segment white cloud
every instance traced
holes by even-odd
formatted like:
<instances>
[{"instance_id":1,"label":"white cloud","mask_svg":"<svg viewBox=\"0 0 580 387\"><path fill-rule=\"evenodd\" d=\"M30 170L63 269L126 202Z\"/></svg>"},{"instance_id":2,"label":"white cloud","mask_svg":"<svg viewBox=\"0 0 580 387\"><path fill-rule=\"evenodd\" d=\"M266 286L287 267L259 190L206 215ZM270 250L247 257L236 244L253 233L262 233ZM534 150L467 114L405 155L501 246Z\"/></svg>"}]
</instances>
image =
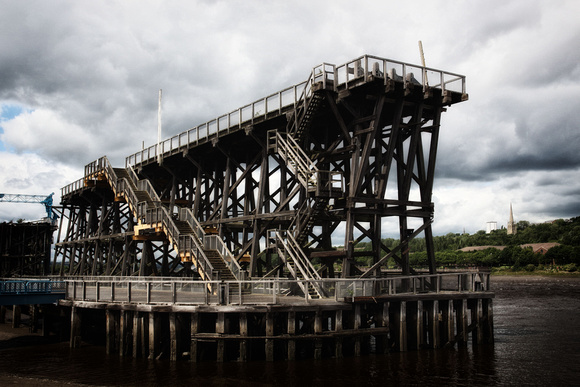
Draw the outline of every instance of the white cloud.
<instances>
[{"instance_id":1,"label":"white cloud","mask_svg":"<svg viewBox=\"0 0 580 387\"><path fill-rule=\"evenodd\" d=\"M59 205L61 196L60 188L82 177L82 166L76 169L55 161L42 158L38 155L29 153L19 154L0 152L0 193L9 194L48 195L54 192L53 201L55 205ZM33 220L46 216L43 205L37 204L28 204L0 202L0 221L6 221L22 219Z\"/></svg>"}]
</instances>

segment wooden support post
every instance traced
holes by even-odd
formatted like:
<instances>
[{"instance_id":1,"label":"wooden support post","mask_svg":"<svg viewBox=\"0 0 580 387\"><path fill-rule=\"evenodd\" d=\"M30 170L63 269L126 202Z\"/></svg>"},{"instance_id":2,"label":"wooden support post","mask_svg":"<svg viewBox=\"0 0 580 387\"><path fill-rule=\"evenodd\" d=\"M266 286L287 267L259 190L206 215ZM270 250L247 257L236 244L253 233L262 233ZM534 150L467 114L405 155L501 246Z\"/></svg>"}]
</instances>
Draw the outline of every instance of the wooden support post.
<instances>
[{"instance_id":1,"label":"wooden support post","mask_svg":"<svg viewBox=\"0 0 580 387\"><path fill-rule=\"evenodd\" d=\"M247 355L248 351L247 344L248 340L244 338L248 336L248 328L247 313L240 313L239 320L239 327L241 339L239 345L239 361L244 362L248 360Z\"/></svg>"},{"instance_id":2,"label":"wooden support post","mask_svg":"<svg viewBox=\"0 0 580 387\"><path fill-rule=\"evenodd\" d=\"M467 300L463 299L459 301L459 306L457 309L457 324L458 342L463 345L467 345L468 335L468 315Z\"/></svg>"},{"instance_id":3,"label":"wooden support post","mask_svg":"<svg viewBox=\"0 0 580 387\"><path fill-rule=\"evenodd\" d=\"M431 338L430 342L431 348L438 348L441 346L440 327L439 301L434 299L432 306L430 310L431 314L430 318L431 324L430 334Z\"/></svg>"},{"instance_id":4,"label":"wooden support post","mask_svg":"<svg viewBox=\"0 0 580 387\"><path fill-rule=\"evenodd\" d=\"M389 302L384 302L382 309L382 318L380 322L380 325L390 331L389 305L390 306ZM388 332L380 336L381 346L381 352L385 354L389 352L389 337Z\"/></svg>"},{"instance_id":5,"label":"wooden support post","mask_svg":"<svg viewBox=\"0 0 580 387\"><path fill-rule=\"evenodd\" d=\"M337 310L335 316L335 331L340 333L343 329L343 310ZM339 336L338 335L335 339L335 357L338 358L342 358L343 356L343 338Z\"/></svg>"},{"instance_id":6,"label":"wooden support post","mask_svg":"<svg viewBox=\"0 0 580 387\"><path fill-rule=\"evenodd\" d=\"M13 313L12 326L13 328L17 328L20 326L21 322L21 306L19 305L13 305Z\"/></svg>"},{"instance_id":7,"label":"wooden support post","mask_svg":"<svg viewBox=\"0 0 580 387\"><path fill-rule=\"evenodd\" d=\"M323 329L322 324L322 313L319 308L315 313L314 330L315 334L322 334ZM315 341L315 345L314 358L317 359L321 359L322 357L322 338L316 338Z\"/></svg>"},{"instance_id":8,"label":"wooden support post","mask_svg":"<svg viewBox=\"0 0 580 387\"><path fill-rule=\"evenodd\" d=\"M71 319L70 342L70 348L79 348L81 344L81 325L82 319L80 309L74 306L71 309Z\"/></svg>"},{"instance_id":9,"label":"wooden support post","mask_svg":"<svg viewBox=\"0 0 580 387\"><path fill-rule=\"evenodd\" d=\"M133 336L133 348L132 352L134 358L138 358L140 354L140 347L141 331L141 327L140 320L142 317L141 313L135 311L134 313L133 322L133 330L132 328Z\"/></svg>"},{"instance_id":10,"label":"wooden support post","mask_svg":"<svg viewBox=\"0 0 580 387\"><path fill-rule=\"evenodd\" d=\"M177 316L175 312L170 312L169 315L170 342L170 361L177 361L177 348L178 344L177 329Z\"/></svg>"},{"instance_id":11,"label":"wooden support post","mask_svg":"<svg viewBox=\"0 0 580 387\"><path fill-rule=\"evenodd\" d=\"M38 329L39 305L30 305L30 331L33 333L37 333Z\"/></svg>"},{"instance_id":12,"label":"wooden support post","mask_svg":"<svg viewBox=\"0 0 580 387\"><path fill-rule=\"evenodd\" d=\"M361 308L360 304L356 304L355 306L354 315L354 330L356 331L360 329L361 327ZM357 334L355 337L354 348L354 356L359 357L361 354L361 335Z\"/></svg>"},{"instance_id":13,"label":"wooden support post","mask_svg":"<svg viewBox=\"0 0 580 387\"><path fill-rule=\"evenodd\" d=\"M455 332L454 305L453 300L448 300L447 305L445 320L446 335L446 339L447 343L455 344Z\"/></svg>"},{"instance_id":14,"label":"wooden support post","mask_svg":"<svg viewBox=\"0 0 580 387\"><path fill-rule=\"evenodd\" d=\"M6 314L7 310L6 306L2 305L1 307L0 305L0 323L4 324L6 321Z\"/></svg>"},{"instance_id":15,"label":"wooden support post","mask_svg":"<svg viewBox=\"0 0 580 387\"><path fill-rule=\"evenodd\" d=\"M266 338L265 345L266 361L274 361L274 341L272 338ZM266 316L266 337L272 337L274 334L274 321L272 312L267 312L265 318Z\"/></svg>"},{"instance_id":16,"label":"wooden support post","mask_svg":"<svg viewBox=\"0 0 580 387\"><path fill-rule=\"evenodd\" d=\"M485 342L490 343L494 343L494 338L493 315L493 299L490 298L485 300L484 311L485 316L486 314L485 325L485 332L486 336L485 338Z\"/></svg>"},{"instance_id":17,"label":"wooden support post","mask_svg":"<svg viewBox=\"0 0 580 387\"><path fill-rule=\"evenodd\" d=\"M41 334L43 337L47 337L50 335L50 331L52 324L52 317L50 313L45 312L42 321L41 330Z\"/></svg>"},{"instance_id":18,"label":"wooden support post","mask_svg":"<svg viewBox=\"0 0 580 387\"><path fill-rule=\"evenodd\" d=\"M157 353L157 337L158 317L156 312L149 312L148 325L148 342L149 346L148 355L148 359L152 360L156 358Z\"/></svg>"},{"instance_id":19,"label":"wooden support post","mask_svg":"<svg viewBox=\"0 0 580 387\"><path fill-rule=\"evenodd\" d=\"M112 310L106 309L106 349L106 354L109 355L113 354L115 351L115 345L116 329L115 318Z\"/></svg>"},{"instance_id":20,"label":"wooden support post","mask_svg":"<svg viewBox=\"0 0 580 387\"><path fill-rule=\"evenodd\" d=\"M133 312L129 311L123 310L122 309L120 317L120 344L119 346L120 356L128 355L133 352L129 350L132 343Z\"/></svg>"},{"instance_id":21,"label":"wooden support post","mask_svg":"<svg viewBox=\"0 0 580 387\"><path fill-rule=\"evenodd\" d=\"M219 312L217 316L215 329L217 334L225 334L225 313ZM225 351L224 344L225 344L223 339L217 339L217 362L224 362L225 358L224 349Z\"/></svg>"},{"instance_id":22,"label":"wooden support post","mask_svg":"<svg viewBox=\"0 0 580 387\"><path fill-rule=\"evenodd\" d=\"M401 301L399 306L398 317L398 333L397 331L398 339L398 343L399 351L403 352L407 351L407 339L406 316L406 301Z\"/></svg>"},{"instance_id":23,"label":"wooden support post","mask_svg":"<svg viewBox=\"0 0 580 387\"><path fill-rule=\"evenodd\" d=\"M149 346L148 341L148 325L149 327L148 314L145 312L140 313L140 333L141 339L140 337L141 347L141 356L144 358L148 358L148 350Z\"/></svg>"},{"instance_id":24,"label":"wooden support post","mask_svg":"<svg viewBox=\"0 0 580 387\"><path fill-rule=\"evenodd\" d=\"M477 298L477 302L472 311L472 324L475 324L475 328L472 332L472 340L474 345L478 345L483 343L483 303L481 298Z\"/></svg>"},{"instance_id":25,"label":"wooden support post","mask_svg":"<svg viewBox=\"0 0 580 387\"><path fill-rule=\"evenodd\" d=\"M296 333L296 319L294 311L289 311L287 319L287 332L290 337L294 336ZM296 356L296 340L290 338L287 342L288 347L287 350L287 356L288 360L295 360Z\"/></svg>"},{"instance_id":26,"label":"wooden support post","mask_svg":"<svg viewBox=\"0 0 580 387\"><path fill-rule=\"evenodd\" d=\"M190 362L198 362L198 347L197 334L199 331L199 313L191 313L190 330L191 337L190 346Z\"/></svg>"},{"instance_id":27,"label":"wooden support post","mask_svg":"<svg viewBox=\"0 0 580 387\"><path fill-rule=\"evenodd\" d=\"M424 331L423 308L423 301L419 300L417 301L416 322L416 349L421 349L421 348L424 344L424 335L425 329Z\"/></svg>"}]
</instances>

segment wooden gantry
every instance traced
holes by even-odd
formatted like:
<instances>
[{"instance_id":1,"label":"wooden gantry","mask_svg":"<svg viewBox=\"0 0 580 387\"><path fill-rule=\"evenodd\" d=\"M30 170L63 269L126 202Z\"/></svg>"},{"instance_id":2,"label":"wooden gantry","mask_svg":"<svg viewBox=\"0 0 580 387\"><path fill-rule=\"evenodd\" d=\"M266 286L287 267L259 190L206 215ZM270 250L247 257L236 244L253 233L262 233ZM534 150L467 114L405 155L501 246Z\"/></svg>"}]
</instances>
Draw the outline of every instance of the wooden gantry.
<instances>
[{"instance_id":1,"label":"wooden gantry","mask_svg":"<svg viewBox=\"0 0 580 387\"><path fill-rule=\"evenodd\" d=\"M445 275L436 274L431 223L434 211L432 196L441 115L448 106L467 100L464 76L367 55L340 65L324 64L314 67L306 81L273 94L128 156L124 167L113 167L105 157L86 165L83 178L62 189L63 207L52 273L67 276L67 297L59 305L70 310L70 344L78 347L83 335L82 320L95 321L96 335L104 338L108 352L137 357L226 361L231 360L315 358L431 348L467 342L470 333L475 344L493 342L493 293L489 292L489 275L483 283L478 273L457 276L449 292L440 286ZM426 241L430 275L420 276L410 264L408 242L421 234ZM392 249L382 243L383 237L396 231L401 243ZM400 270L387 275L381 268L393 257ZM367 257L368 267L357 266L358 257ZM371 241L371 251L358 248L365 241Z\"/></svg>"}]
</instances>

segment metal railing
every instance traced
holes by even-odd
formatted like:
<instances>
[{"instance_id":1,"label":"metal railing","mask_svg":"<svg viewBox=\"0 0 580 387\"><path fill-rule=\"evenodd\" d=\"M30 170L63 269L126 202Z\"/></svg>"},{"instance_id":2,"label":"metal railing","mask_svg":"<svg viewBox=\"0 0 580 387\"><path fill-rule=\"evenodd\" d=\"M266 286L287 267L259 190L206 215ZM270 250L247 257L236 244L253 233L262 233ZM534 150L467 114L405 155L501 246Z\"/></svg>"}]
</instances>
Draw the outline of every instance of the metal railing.
<instances>
[{"instance_id":1,"label":"metal railing","mask_svg":"<svg viewBox=\"0 0 580 387\"><path fill-rule=\"evenodd\" d=\"M489 273L473 272L464 273L447 273L411 276L395 276L388 278L379 278L355 279L351 278L290 280L283 278L265 278L258 280L226 281L202 281L178 278L132 277L113 277L73 279L68 278L63 280L66 285L66 299L77 301L153 304L196 305L220 304L229 305L283 304L326 302L334 300L336 302L350 302L360 297L395 297L446 293L451 297L465 293L484 292L490 291ZM324 299L316 300L311 299L305 290L310 286L316 286L324 290L328 297Z\"/></svg>"},{"instance_id":2,"label":"metal railing","mask_svg":"<svg viewBox=\"0 0 580 387\"><path fill-rule=\"evenodd\" d=\"M66 288L66 283L60 280L56 281L50 280L26 279L19 280L11 279L0 279L0 295L15 295L38 294L64 293Z\"/></svg>"}]
</instances>

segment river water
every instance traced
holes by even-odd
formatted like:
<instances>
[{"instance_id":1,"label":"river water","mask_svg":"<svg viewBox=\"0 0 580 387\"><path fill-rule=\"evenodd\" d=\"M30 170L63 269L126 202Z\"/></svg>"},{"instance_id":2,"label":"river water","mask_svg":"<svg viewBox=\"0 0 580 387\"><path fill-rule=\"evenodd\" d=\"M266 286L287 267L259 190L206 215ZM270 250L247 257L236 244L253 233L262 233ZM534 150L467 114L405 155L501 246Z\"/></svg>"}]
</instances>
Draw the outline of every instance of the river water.
<instances>
[{"instance_id":1,"label":"river water","mask_svg":"<svg viewBox=\"0 0 580 387\"><path fill-rule=\"evenodd\" d=\"M353 386L382 385L529 386L565 386L580 385L580 278L533 277L492 277L492 285L496 295L494 302L495 344L489 345L415 351L339 359L236 363L198 363L158 361L107 356L104 347L87 345L73 350L68 348L68 342L0 349L0 385L25 385L155 386L216 385L220 386L315 385L348 385Z\"/></svg>"}]
</instances>

